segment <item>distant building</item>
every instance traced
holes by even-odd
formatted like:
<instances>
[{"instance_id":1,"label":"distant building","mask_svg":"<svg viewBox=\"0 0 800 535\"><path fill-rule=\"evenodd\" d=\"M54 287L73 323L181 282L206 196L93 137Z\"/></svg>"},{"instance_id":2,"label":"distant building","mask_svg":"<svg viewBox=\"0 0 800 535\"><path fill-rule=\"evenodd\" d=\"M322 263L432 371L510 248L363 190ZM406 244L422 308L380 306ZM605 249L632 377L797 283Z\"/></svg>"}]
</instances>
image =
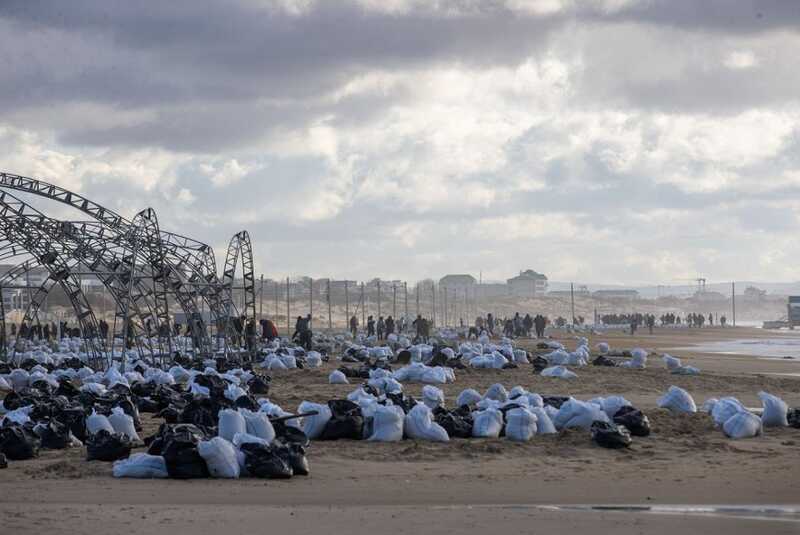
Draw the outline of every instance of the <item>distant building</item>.
<instances>
[{"instance_id":1,"label":"distant building","mask_svg":"<svg viewBox=\"0 0 800 535\"><path fill-rule=\"evenodd\" d=\"M574 295L576 297L587 297L591 295L591 293L586 285L581 285L574 289ZM548 292L547 295L553 297L571 297L573 293L571 290L557 290Z\"/></svg>"},{"instance_id":2,"label":"distant building","mask_svg":"<svg viewBox=\"0 0 800 535\"><path fill-rule=\"evenodd\" d=\"M533 270L529 269L522 272L517 276L506 280L510 295L525 297L531 297L543 295L547 291L548 281L546 276Z\"/></svg>"},{"instance_id":3,"label":"distant building","mask_svg":"<svg viewBox=\"0 0 800 535\"><path fill-rule=\"evenodd\" d=\"M2 288L2 294L3 306L6 313L14 311L24 311L28 306L30 300L30 296L36 293L36 289L44 283L49 277L49 273L47 269L42 267L34 267L25 275L10 280L7 284L14 286L28 286L31 288ZM9 264L0 265L0 276L4 275L17 266Z\"/></svg>"},{"instance_id":4,"label":"distant building","mask_svg":"<svg viewBox=\"0 0 800 535\"><path fill-rule=\"evenodd\" d=\"M767 292L756 287L752 286L748 286L745 290L743 295L745 299L755 301L761 301L765 299Z\"/></svg>"},{"instance_id":5,"label":"distant building","mask_svg":"<svg viewBox=\"0 0 800 535\"><path fill-rule=\"evenodd\" d=\"M474 288L477 282L473 276L468 274L448 274L441 278L438 285L443 288L459 290L470 289Z\"/></svg>"},{"instance_id":6,"label":"distant building","mask_svg":"<svg viewBox=\"0 0 800 535\"><path fill-rule=\"evenodd\" d=\"M628 289L616 289L614 290L598 290L592 293L593 297L601 299L638 299L640 296L638 290Z\"/></svg>"}]
</instances>

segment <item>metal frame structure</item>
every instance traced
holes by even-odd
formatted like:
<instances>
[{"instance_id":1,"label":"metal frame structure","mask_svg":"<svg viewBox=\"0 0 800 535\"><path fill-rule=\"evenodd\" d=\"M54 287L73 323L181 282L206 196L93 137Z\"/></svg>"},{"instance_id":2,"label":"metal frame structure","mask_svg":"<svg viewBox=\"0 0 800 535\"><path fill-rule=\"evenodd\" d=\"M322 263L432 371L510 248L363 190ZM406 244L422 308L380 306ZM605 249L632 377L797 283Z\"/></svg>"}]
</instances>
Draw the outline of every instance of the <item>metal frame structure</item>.
<instances>
[{"instance_id":1,"label":"metal frame structure","mask_svg":"<svg viewBox=\"0 0 800 535\"><path fill-rule=\"evenodd\" d=\"M210 246L197 240L161 230L155 211L150 208L143 210L130 220L78 194L41 180L0 172L0 261L18 262L13 269L0 276L0 288L10 286L35 268L47 269L48 278L34 290L22 321L38 321L39 307L53 288L61 287L70 302L94 367L106 366L115 357L125 358L126 349L135 349L141 356L168 363L175 349L171 310L181 310L189 319L194 354L209 356L214 352L208 327L199 309L207 306L213 323L217 328L218 348L226 353L236 334L231 321L240 314L255 322L255 284L252 248L248 231L237 232L229 244L222 277L218 276L214 251ZM114 300L115 310L111 341L99 336L97 317L81 287L83 274L97 279ZM9 192L21 192L71 206L89 217L91 221L67 221L48 217ZM233 294L235 274L240 264L242 273L243 309L237 310ZM5 308L0 303L0 335L6 341ZM115 352L116 340L121 342L123 351Z\"/></svg>"}]
</instances>

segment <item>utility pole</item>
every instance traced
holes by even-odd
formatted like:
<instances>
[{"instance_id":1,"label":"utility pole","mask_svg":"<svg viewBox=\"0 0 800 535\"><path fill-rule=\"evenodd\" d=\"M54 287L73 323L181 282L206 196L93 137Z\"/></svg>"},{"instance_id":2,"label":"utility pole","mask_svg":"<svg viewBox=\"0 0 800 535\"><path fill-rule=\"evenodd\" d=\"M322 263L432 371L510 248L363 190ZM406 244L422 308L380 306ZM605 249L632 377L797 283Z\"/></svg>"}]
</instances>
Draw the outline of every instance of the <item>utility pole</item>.
<instances>
[{"instance_id":1,"label":"utility pole","mask_svg":"<svg viewBox=\"0 0 800 535\"><path fill-rule=\"evenodd\" d=\"M287 275L286 282L286 307L287 329L287 337L291 336L290 317L290 281Z\"/></svg>"},{"instance_id":2,"label":"utility pole","mask_svg":"<svg viewBox=\"0 0 800 535\"><path fill-rule=\"evenodd\" d=\"M732 282L732 323L735 328L736 325L736 312L735 291L735 282Z\"/></svg>"},{"instance_id":3,"label":"utility pole","mask_svg":"<svg viewBox=\"0 0 800 535\"><path fill-rule=\"evenodd\" d=\"M443 292L443 326L446 328L448 325L448 320L447 297L447 287L443 287L445 288L442 288Z\"/></svg>"},{"instance_id":4,"label":"utility pole","mask_svg":"<svg viewBox=\"0 0 800 535\"><path fill-rule=\"evenodd\" d=\"M264 277L262 273L260 276L259 305L259 319L263 318L263 299L264 293L263 295L264 285Z\"/></svg>"},{"instance_id":5,"label":"utility pole","mask_svg":"<svg viewBox=\"0 0 800 535\"><path fill-rule=\"evenodd\" d=\"M348 282L346 278L345 280L345 285L344 287L345 291L345 295L346 317L346 327L349 328L350 317L349 312L349 301L348 286Z\"/></svg>"},{"instance_id":6,"label":"utility pole","mask_svg":"<svg viewBox=\"0 0 800 535\"><path fill-rule=\"evenodd\" d=\"M396 287L396 283L393 283L392 290L393 288L393 303L392 307L393 313L393 318L395 318L395 320L397 315L396 312L396 293L397 288Z\"/></svg>"},{"instance_id":7,"label":"utility pole","mask_svg":"<svg viewBox=\"0 0 800 535\"><path fill-rule=\"evenodd\" d=\"M574 284L572 283L570 284L571 304L571 308L572 318L571 322L574 326L576 318L575 313L574 292Z\"/></svg>"},{"instance_id":8,"label":"utility pole","mask_svg":"<svg viewBox=\"0 0 800 535\"><path fill-rule=\"evenodd\" d=\"M377 315L379 319L381 316L381 281L382 280L378 279L377 284Z\"/></svg>"},{"instance_id":9,"label":"utility pole","mask_svg":"<svg viewBox=\"0 0 800 535\"><path fill-rule=\"evenodd\" d=\"M313 313L313 278L309 278L309 317L310 315L309 329L314 320Z\"/></svg>"},{"instance_id":10,"label":"utility pole","mask_svg":"<svg viewBox=\"0 0 800 535\"><path fill-rule=\"evenodd\" d=\"M433 282L432 285L432 321L431 325L435 327L436 321L436 293L435 282Z\"/></svg>"},{"instance_id":11,"label":"utility pole","mask_svg":"<svg viewBox=\"0 0 800 535\"><path fill-rule=\"evenodd\" d=\"M327 289L328 311L328 315L329 331L332 331L332 314L331 305L332 307L331 298L331 281L328 277L327 285Z\"/></svg>"},{"instance_id":12,"label":"utility pole","mask_svg":"<svg viewBox=\"0 0 800 535\"><path fill-rule=\"evenodd\" d=\"M404 309L405 309L404 317L406 322L408 321L408 296L407 285L407 281L404 281L404 297L405 305Z\"/></svg>"},{"instance_id":13,"label":"utility pole","mask_svg":"<svg viewBox=\"0 0 800 535\"><path fill-rule=\"evenodd\" d=\"M362 329L366 329L366 314L365 291L365 286L363 281L361 284L361 298L362 320Z\"/></svg>"}]
</instances>

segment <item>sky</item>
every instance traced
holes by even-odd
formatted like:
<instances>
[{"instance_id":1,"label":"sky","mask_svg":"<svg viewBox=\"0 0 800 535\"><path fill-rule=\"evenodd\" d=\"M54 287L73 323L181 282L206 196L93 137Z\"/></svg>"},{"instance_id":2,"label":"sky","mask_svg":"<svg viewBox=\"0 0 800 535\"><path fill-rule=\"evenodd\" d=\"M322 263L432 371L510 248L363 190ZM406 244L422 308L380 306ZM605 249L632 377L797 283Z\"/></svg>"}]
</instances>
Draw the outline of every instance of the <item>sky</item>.
<instances>
[{"instance_id":1,"label":"sky","mask_svg":"<svg viewBox=\"0 0 800 535\"><path fill-rule=\"evenodd\" d=\"M447 273L469 273L500 281L530 267L554 280L614 284L680 284L683 279L800 281L800 3L792 0L242 0L175 0L142 4L125 0L69 1L3 0L0 4L0 169L63 185L129 217L149 206L156 210L163 228L213 244L221 261L229 237L246 228L254 243L257 271L268 277L296 276L417 280Z\"/></svg>"}]
</instances>

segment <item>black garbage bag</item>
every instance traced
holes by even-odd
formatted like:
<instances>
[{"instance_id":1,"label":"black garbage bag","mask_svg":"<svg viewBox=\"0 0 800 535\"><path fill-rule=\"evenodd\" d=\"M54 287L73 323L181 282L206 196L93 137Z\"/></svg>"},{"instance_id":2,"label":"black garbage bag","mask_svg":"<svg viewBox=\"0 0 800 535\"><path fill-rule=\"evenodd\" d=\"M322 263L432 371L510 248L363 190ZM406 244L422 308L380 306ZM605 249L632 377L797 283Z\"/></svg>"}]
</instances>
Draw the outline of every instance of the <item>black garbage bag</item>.
<instances>
[{"instance_id":1,"label":"black garbage bag","mask_svg":"<svg viewBox=\"0 0 800 535\"><path fill-rule=\"evenodd\" d=\"M0 469L4 469L8 467L8 463L5 455L1 453L0 454Z\"/></svg>"},{"instance_id":2,"label":"black garbage bag","mask_svg":"<svg viewBox=\"0 0 800 535\"><path fill-rule=\"evenodd\" d=\"M54 413L53 418L68 428L72 435L82 442L85 442L87 436L86 421L86 413L82 407L66 407Z\"/></svg>"},{"instance_id":3,"label":"black garbage bag","mask_svg":"<svg viewBox=\"0 0 800 535\"><path fill-rule=\"evenodd\" d=\"M279 453L281 447L277 445L266 445L254 443L246 443L241 446L241 450L245 456L245 466L248 472L252 477L265 478L282 479L291 478L293 475L293 469L284 456Z\"/></svg>"},{"instance_id":4,"label":"black garbage bag","mask_svg":"<svg viewBox=\"0 0 800 535\"><path fill-rule=\"evenodd\" d=\"M310 474L310 469L306 454L306 449L301 445L292 443L288 444L281 444L273 443L273 448L277 450L276 452L292 469L293 475L298 476L306 476Z\"/></svg>"},{"instance_id":5,"label":"black garbage bag","mask_svg":"<svg viewBox=\"0 0 800 535\"><path fill-rule=\"evenodd\" d=\"M543 405L549 405L559 410L563 404L571 398L564 396L542 396L543 401Z\"/></svg>"},{"instance_id":6,"label":"black garbage bag","mask_svg":"<svg viewBox=\"0 0 800 535\"><path fill-rule=\"evenodd\" d=\"M409 364L411 361L412 355L410 351L405 349L399 352L395 361L396 363L401 364Z\"/></svg>"},{"instance_id":7,"label":"black garbage bag","mask_svg":"<svg viewBox=\"0 0 800 535\"><path fill-rule=\"evenodd\" d=\"M418 402L411 396L406 394L402 393L386 394L386 397L391 400L394 405L401 407L403 411L408 414Z\"/></svg>"},{"instance_id":8,"label":"black garbage bag","mask_svg":"<svg viewBox=\"0 0 800 535\"><path fill-rule=\"evenodd\" d=\"M46 449L51 449L55 450L64 449L70 446L71 440L70 431L69 427L61 423L57 420L52 420L38 429L41 442L41 448Z\"/></svg>"},{"instance_id":9,"label":"black garbage bag","mask_svg":"<svg viewBox=\"0 0 800 535\"><path fill-rule=\"evenodd\" d=\"M26 402L20 394L16 391L10 391L5 397L2 402L4 409L9 412L17 409L23 406L26 406L32 404L32 401Z\"/></svg>"},{"instance_id":10,"label":"black garbage bag","mask_svg":"<svg viewBox=\"0 0 800 535\"><path fill-rule=\"evenodd\" d=\"M352 368L347 366L343 366L337 369L344 374L348 378L365 379L369 379L369 367Z\"/></svg>"},{"instance_id":11,"label":"black garbage bag","mask_svg":"<svg viewBox=\"0 0 800 535\"><path fill-rule=\"evenodd\" d=\"M331 440L346 439L359 440L363 439L364 418L360 408L356 403L346 400L329 400L328 405L332 414L319 438L322 440Z\"/></svg>"},{"instance_id":12,"label":"black garbage bag","mask_svg":"<svg viewBox=\"0 0 800 535\"><path fill-rule=\"evenodd\" d=\"M254 375L247 383L248 390L253 394L267 395L269 392L271 380L271 377L267 375L262 376L260 375Z\"/></svg>"},{"instance_id":13,"label":"black garbage bag","mask_svg":"<svg viewBox=\"0 0 800 535\"><path fill-rule=\"evenodd\" d=\"M427 365L432 367L437 366L445 366L448 360L447 355L442 352L442 347L435 347L432 355Z\"/></svg>"},{"instance_id":14,"label":"black garbage bag","mask_svg":"<svg viewBox=\"0 0 800 535\"><path fill-rule=\"evenodd\" d=\"M109 392L117 395L126 397L130 397L132 394L131 388L127 385L120 383L115 383L112 387L108 389Z\"/></svg>"},{"instance_id":15,"label":"black garbage bag","mask_svg":"<svg viewBox=\"0 0 800 535\"><path fill-rule=\"evenodd\" d=\"M212 427L218 425L218 410L214 410L214 405L210 399L192 399L182 410L178 419L180 423L194 424L199 426Z\"/></svg>"},{"instance_id":16,"label":"black garbage bag","mask_svg":"<svg viewBox=\"0 0 800 535\"><path fill-rule=\"evenodd\" d=\"M52 396L53 388L51 384L44 380L37 380L30 384L30 388L34 389L40 392L44 395L48 397Z\"/></svg>"},{"instance_id":17,"label":"black garbage bag","mask_svg":"<svg viewBox=\"0 0 800 535\"><path fill-rule=\"evenodd\" d=\"M440 406L433 410L435 422L447 431L448 435L452 438L471 438L472 434L473 420L468 407L463 407L450 411Z\"/></svg>"},{"instance_id":18,"label":"black garbage bag","mask_svg":"<svg viewBox=\"0 0 800 535\"><path fill-rule=\"evenodd\" d=\"M632 441L630 434L626 428L606 422L596 421L591 424L591 430L592 438L596 443L602 447L613 449L619 449L629 447Z\"/></svg>"},{"instance_id":19,"label":"black garbage bag","mask_svg":"<svg viewBox=\"0 0 800 535\"><path fill-rule=\"evenodd\" d=\"M148 397L134 396L134 400L139 413L149 413L156 414L160 411L159 404L155 401Z\"/></svg>"},{"instance_id":20,"label":"black garbage bag","mask_svg":"<svg viewBox=\"0 0 800 535\"><path fill-rule=\"evenodd\" d=\"M800 408L790 408L787 412L787 417L788 425L794 428L800 428Z\"/></svg>"},{"instance_id":21,"label":"black garbage bag","mask_svg":"<svg viewBox=\"0 0 800 535\"><path fill-rule=\"evenodd\" d=\"M198 443L204 439L202 431L194 426L169 426L164 430L164 434L161 438L163 445L160 449L166 465L169 476L173 478L181 479L204 478L209 476L208 468L204 460L200 455L197 448ZM157 449L155 440L150 446L148 453L157 454L152 452Z\"/></svg>"},{"instance_id":22,"label":"black garbage bag","mask_svg":"<svg viewBox=\"0 0 800 535\"><path fill-rule=\"evenodd\" d=\"M518 365L516 363L512 362L505 362L507 363L503 364L502 369L517 369L518 367Z\"/></svg>"},{"instance_id":23,"label":"black garbage bag","mask_svg":"<svg viewBox=\"0 0 800 535\"><path fill-rule=\"evenodd\" d=\"M615 424L623 426L629 431L632 436L637 436L644 437L649 435L651 431L650 427L649 420L640 410L630 406L622 406L614 415L613 420Z\"/></svg>"},{"instance_id":24,"label":"black garbage bag","mask_svg":"<svg viewBox=\"0 0 800 535\"><path fill-rule=\"evenodd\" d=\"M38 456L40 444L40 439L30 428L14 424L0 428L0 453L4 454L9 460L26 460Z\"/></svg>"},{"instance_id":25,"label":"black garbage bag","mask_svg":"<svg viewBox=\"0 0 800 535\"><path fill-rule=\"evenodd\" d=\"M158 431L153 435L144 438L144 444L149 448L148 453L152 455L162 455L164 446L173 436L184 434L188 440L198 443L202 440L207 440L217 435L216 428L206 428L190 424L172 424L164 423L159 426Z\"/></svg>"},{"instance_id":26,"label":"black garbage bag","mask_svg":"<svg viewBox=\"0 0 800 535\"><path fill-rule=\"evenodd\" d=\"M194 382L199 385L208 388L210 393L210 398L217 398L224 397L224 393L228 383L222 378L217 375L207 374L199 374L194 377Z\"/></svg>"},{"instance_id":27,"label":"black garbage bag","mask_svg":"<svg viewBox=\"0 0 800 535\"><path fill-rule=\"evenodd\" d=\"M173 406L169 406L156 413L156 416L164 419L165 422L169 424L175 424L179 423L180 416L181 414L181 410Z\"/></svg>"},{"instance_id":28,"label":"black garbage bag","mask_svg":"<svg viewBox=\"0 0 800 535\"><path fill-rule=\"evenodd\" d=\"M543 370L549 366L549 362L541 356L536 356L532 361L533 368L535 373L539 373Z\"/></svg>"},{"instance_id":29,"label":"black garbage bag","mask_svg":"<svg viewBox=\"0 0 800 535\"><path fill-rule=\"evenodd\" d=\"M89 436L86 443L87 455L87 461L91 461L95 460L107 462L111 462L129 457L131 452L132 444L129 438L125 435L107 432L109 431L102 429L94 434Z\"/></svg>"},{"instance_id":30,"label":"black garbage bag","mask_svg":"<svg viewBox=\"0 0 800 535\"><path fill-rule=\"evenodd\" d=\"M131 391L133 395L140 397L153 397L154 394L158 386L165 386L163 385L156 385L153 383L149 383L135 382L131 387Z\"/></svg>"},{"instance_id":31,"label":"black garbage bag","mask_svg":"<svg viewBox=\"0 0 800 535\"><path fill-rule=\"evenodd\" d=\"M71 357L64 360L62 364L65 369L80 370L83 366L83 362L77 357Z\"/></svg>"},{"instance_id":32,"label":"black garbage bag","mask_svg":"<svg viewBox=\"0 0 800 535\"><path fill-rule=\"evenodd\" d=\"M77 397L80 393L79 389L66 377L59 378L59 387L55 390L54 395L59 395L64 396L70 399Z\"/></svg>"},{"instance_id":33,"label":"black garbage bag","mask_svg":"<svg viewBox=\"0 0 800 535\"><path fill-rule=\"evenodd\" d=\"M23 369L29 372L30 372L31 369L39 364L35 359L31 358L27 358L20 363L19 368Z\"/></svg>"},{"instance_id":34,"label":"black garbage bag","mask_svg":"<svg viewBox=\"0 0 800 535\"><path fill-rule=\"evenodd\" d=\"M592 364L596 366L602 366L613 367L617 366L616 361L604 355L601 355L592 361Z\"/></svg>"},{"instance_id":35,"label":"black garbage bag","mask_svg":"<svg viewBox=\"0 0 800 535\"><path fill-rule=\"evenodd\" d=\"M242 408L257 412L261 408L253 396L246 395L242 395L236 399L233 405L236 408Z\"/></svg>"},{"instance_id":36,"label":"black garbage bag","mask_svg":"<svg viewBox=\"0 0 800 535\"><path fill-rule=\"evenodd\" d=\"M148 396L157 403L160 409L162 409L172 405L176 405L183 407L185 404L180 387L176 386L162 385L158 385ZM144 395L138 393L135 395Z\"/></svg>"},{"instance_id":37,"label":"black garbage bag","mask_svg":"<svg viewBox=\"0 0 800 535\"><path fill-rule=\"evenodd\" d=\"M281 421L279 422L272 422L272 424L276 434L276 438L285 444L296 444L306 448L310 445L310 441L307 435L301 430L295 427L286 425L286 422Z\"/></svg>"},{"instance_id":38,"label":"black garbage bag","mask_svg":"<svg viewBox=\"0 0 800 535\"><path fill-rule=\"evenodd\" d=\"M44 420L50 419L52 417L54 408L55 408L52 403L44 403L37 401L33 403L33 408L29 414L29 417L32 421L37 422Z\"/></svg>"}]
</instances>

